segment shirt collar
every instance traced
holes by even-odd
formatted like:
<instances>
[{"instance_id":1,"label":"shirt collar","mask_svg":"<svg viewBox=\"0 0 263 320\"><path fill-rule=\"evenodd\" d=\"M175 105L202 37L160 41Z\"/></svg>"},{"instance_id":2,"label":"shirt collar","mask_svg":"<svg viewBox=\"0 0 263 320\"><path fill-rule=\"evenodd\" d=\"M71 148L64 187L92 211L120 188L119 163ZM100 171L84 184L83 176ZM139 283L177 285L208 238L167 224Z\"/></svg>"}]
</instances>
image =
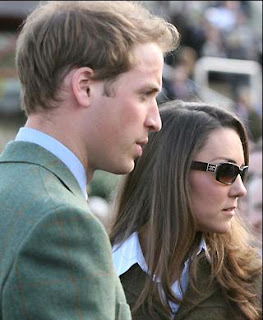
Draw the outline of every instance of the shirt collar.
<instances>
[{"instance_id":1,"label":"shirt collar","mask_svg":"<svg viewBox=\"0 0 263 320\"><path fill-rule=\"evenodd\" d=\"M22 127L19 131L15 138L15 141L22 141L34 143L44 148L53 154L63 162L68 168L72 173L76 179L80 187L85 198L87 199L87 191L86 189L87 181L85 169L79 159L66 147L56 139L42 132L32 128Z\"/></svg>"},{"instance_id":2,"label":"shirt collar","mask_svg":"<svg viewBox=\"0 0 263 320\"><path fill-rule=\"evenodd\" d=\"M138 233L136 232L130 235L123 243L114 245L112 251L113 263L116 271L119 276L126 272L131 267L135 264L138 263L140 267L143 271L148 272L148 268L142 252L138 237ZM203 250L208 254L206 243L203 237L200 243L199 248L197 255Z\"/></svg>"},{"instance_id":3,"label":"shirt collar","mask_svg":"<svg viewBox=\"0 0 263 320\"><path fill-rule=\"evenodd\" d=\"M118 275L119 276L126 272L130 267L137 263L138 263L142 270L144 270L146 273L148 269L142 252L138 237L138 234L139 233L135 232L131 235L121 244L114 245L112 251L113 263L115 267L115 269Z\"/></svg>"}]
</instances>

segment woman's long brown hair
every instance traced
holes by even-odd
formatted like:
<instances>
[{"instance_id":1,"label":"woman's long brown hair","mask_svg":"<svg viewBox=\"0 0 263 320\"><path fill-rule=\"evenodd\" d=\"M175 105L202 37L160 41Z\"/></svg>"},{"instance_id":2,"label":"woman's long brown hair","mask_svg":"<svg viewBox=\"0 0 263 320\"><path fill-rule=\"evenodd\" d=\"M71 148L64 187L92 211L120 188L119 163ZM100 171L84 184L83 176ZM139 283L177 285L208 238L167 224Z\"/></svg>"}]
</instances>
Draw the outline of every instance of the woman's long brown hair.
<instances>
[{"instance_id":1,"label":"woman's long brown hair","mask_svg":"<svg viewBox=\"0 0 263 320\"><path fill-rule=\"evenodd\" d=\"M196 224L191 208L191 200L188 183L191 162L194 156L204 145L210 132L221 127L234 129L239 135L243 145L245 164L249 163L248 137L243 125L235 115L222 108L200 103L172 101L161 106L160 111L163 125L160 133L150 133L149 142L145 148L142 157L136 161L135 169L122 180L116 199L114 214L114 220L111 228L110 237L113 244L120 244L131 235L134 231L138 231L148 267L151 275L157 274L161 281L162 287L165 294L165 299L157 296L168 316L170 312L169 301L180 303L171 290L171 286L175 279L179 279L186 260L197 251L201 237L205 239L210 257L211 269L211 281L215 277L231 303L235 302L239 307L242 313L250 320L260 320L260 313L257 292L253 284L253 278L261 273L261 260L256 249L250 245L251 239L246 227L238 216L232 220L232 230L230 234L202 233L196 231ZM133 312L147 300L151 312L154 318L153 302L156 297L155 285L149 276L135 306ZM199 260L195 258L190 265L190 279L189 284L195 288L196 279L195 272Z\"/></svg>"}]
</instances>

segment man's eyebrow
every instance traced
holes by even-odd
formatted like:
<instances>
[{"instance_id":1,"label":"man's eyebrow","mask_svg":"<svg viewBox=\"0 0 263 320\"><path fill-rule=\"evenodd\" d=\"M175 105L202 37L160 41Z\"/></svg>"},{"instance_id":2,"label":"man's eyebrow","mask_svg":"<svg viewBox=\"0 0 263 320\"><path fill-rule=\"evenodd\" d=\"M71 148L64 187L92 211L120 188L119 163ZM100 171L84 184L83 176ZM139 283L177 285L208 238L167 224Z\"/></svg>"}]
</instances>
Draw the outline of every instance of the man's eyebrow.
<instances>
[{"instance_id":1,"label":"man's eyebrow","mask_svg":"<svg viewBox=\"0 0 263 320\"><path fill-rule=\"evenodd\" d=\"M160 86L160 88L156 86L149 86L151 85L143 87L140 91L142 92L146 91L150 93L156 93L160 92L162 88Z\"/></svg>"}]
</instances>

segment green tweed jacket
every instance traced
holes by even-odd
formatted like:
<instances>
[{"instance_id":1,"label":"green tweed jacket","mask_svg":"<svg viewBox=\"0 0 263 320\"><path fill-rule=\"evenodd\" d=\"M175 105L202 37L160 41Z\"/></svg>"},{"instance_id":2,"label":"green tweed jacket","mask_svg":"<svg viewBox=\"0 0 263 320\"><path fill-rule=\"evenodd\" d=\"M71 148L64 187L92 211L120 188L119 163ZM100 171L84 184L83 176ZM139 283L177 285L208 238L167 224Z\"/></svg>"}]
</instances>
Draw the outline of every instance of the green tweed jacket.
<instances>
[{"instance_id":1,"label":"green tweed jacket","mask_svg":"<svg viewBox=\"0 0 263 320\"><path fill-rule=\"evenodd\" d=\"M102 224L91 213L75 178L64 164L48 151L35 144L16 141L8 144L0 157L0 300L0 320L131 320L129 305L128 307L120 281L113 268L110 243Z\"/></svg>"},{"instance_id":2,"label":"green tweed jacket","mask_svg":"<svg viewBox=\"0 0 263 320\"><path fill-rule=\"evenodd\" d=\"M208 278L211 271L209 264L205 258L200 260L198 274L198 280L197 287L201 294L197 294L193 289L187 288L186 295L190 300L183 300L174 318L168 316L163 313L162 308L158 303L154 303L154 307L157 317L153 318L147 310L147 303L144 304L144 308L140 307L137 312L132 318L134 320L172 320L170 319L179 320L253 320L251 319L247 319L241 312L238 307L227 300L223 291L215 279L209 287ZM142 271L138 264L134 264L127 272L120 276L121 281L129 304L132 309L137 299L143 288L147 275L144 271ZM257 286L259 297L259 304L262 296L262 283L261 278L255 279L255 286Z\"/></svg>"}]
</instances>

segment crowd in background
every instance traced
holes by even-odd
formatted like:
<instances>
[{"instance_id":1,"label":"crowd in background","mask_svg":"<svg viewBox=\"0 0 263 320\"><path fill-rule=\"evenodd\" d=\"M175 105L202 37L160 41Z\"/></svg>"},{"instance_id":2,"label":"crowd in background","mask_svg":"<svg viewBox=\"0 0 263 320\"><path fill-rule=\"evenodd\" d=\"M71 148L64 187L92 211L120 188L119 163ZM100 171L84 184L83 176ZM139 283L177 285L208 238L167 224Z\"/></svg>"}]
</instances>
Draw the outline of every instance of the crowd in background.
<instances>
[{"instance_id":1,"label":"crowd in background","mask_svg":"<svg viewBox=\"0 0 263 320\"><path fill-rule=\"evenodd\" d=\"M160 15L168 15L172 23L176 25L181 35L181 44L180 48L166 58L166 63L174 68L174 77L170 80L164 79L164 93L160 101L177 98L184 100L194 100L199 99L199 89L193 78L196 61L202 57L213 57L256 61L262 68L262 32L260 26L256 22L256 12L260 14L260 10L256 6L257 1L200 1L196 2L192 1L181 2L173 1L157 1L160 5L155 4L155 8L159 8ZM260 139L262 135L262 102L254 106L251 100L250 89L248 79L239 75L229 75L227 79L231 84L231 92L234 103L233 108L247 126L251 134L251 138L254 142ZM215 78L214 81L219 80Z\"/></svg>"},{"instance_id":2,"label":"crowd in background","mask_svg":"<svg viewBox=\"0 0 263 320\"><path fill-rule=\"evenodd\" d=\"M258 1L150 1L145 4L151 6L154 11L170 20L178 29L181 35L181 45L177 50L167 56L165 60L166 64L174 69L172 78L163 77L163 89L158 98L158 103L173 99L179 99L187 101L200 101L199 89L193 78L196 61L202 57L214 57L256 61L262 68L262 33L260 25L260 18L262 11L262 4ZM262 244L262 127L262 104L254 105L249 95L251 89L247 81L238 75L227 78L232 86L233 109L243 121L250 133L251 158L250 165L250 173L247 185L247 195L241 203L242 212L257 236L260 244ZM96 214L107 224L111 207L111 201L114 196L114 192L92 192L92 187L96 187L96 178L91 184L90 204ZM111 188L114 187L114 180L111 176ZM105 189L109 189L107 181Z\"/></svg>"}]
</instances>

